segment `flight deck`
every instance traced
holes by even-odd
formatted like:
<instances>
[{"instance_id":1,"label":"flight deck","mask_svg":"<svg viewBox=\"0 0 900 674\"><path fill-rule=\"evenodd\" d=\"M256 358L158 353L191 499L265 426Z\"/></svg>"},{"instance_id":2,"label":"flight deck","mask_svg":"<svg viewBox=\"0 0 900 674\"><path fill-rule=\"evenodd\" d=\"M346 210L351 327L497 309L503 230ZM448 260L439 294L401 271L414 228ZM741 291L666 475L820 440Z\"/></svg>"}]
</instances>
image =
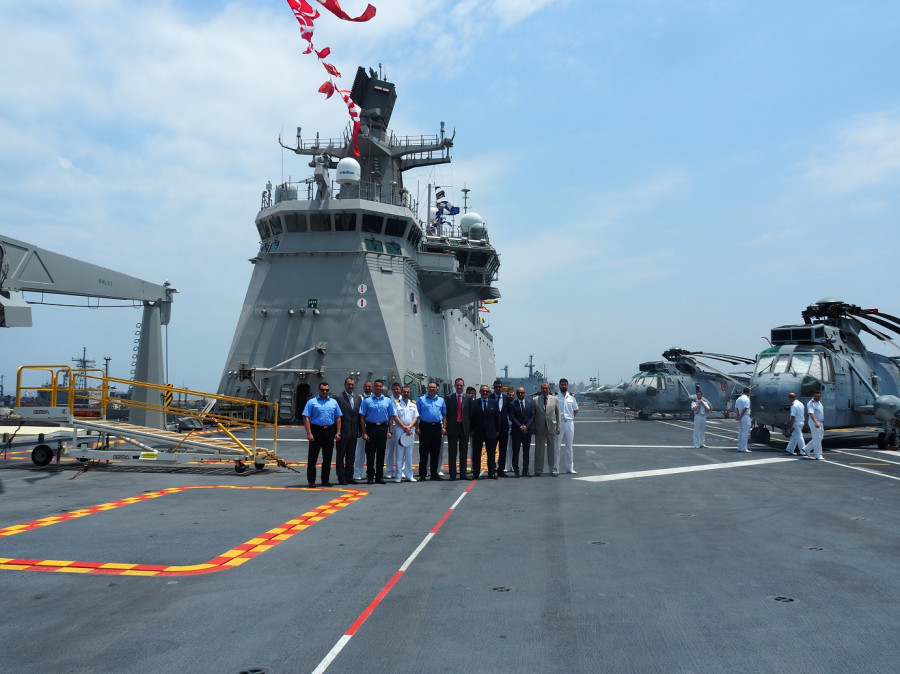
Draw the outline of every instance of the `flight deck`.
<instances>
[{"instance_id":1,"label":"flight deck","mask_svg":"<svg viewBox=\"0 0 900 674\"><path fill-rule=\"evenodd\" d=\"M0 459L0 582L4 582L4 639L0 659L14 671L387 672L459 671L678 672L766 671L833 672L891 671L900 657L900 453L876 449L872 433L827 433L824 462L786 455L780 436L738 455L734 420L709 418L706 449L691 447L691 422L679 419L623 420L617 412L584 404L575 424L575 476L428 482L308 489L305 476L306 440L298 427L279 427L278 450L285 463L237 474L231 462L202 462L169 466L66 459L41 468L31 463L32 442L16 441Z\"/></svg>"}]
</instances>

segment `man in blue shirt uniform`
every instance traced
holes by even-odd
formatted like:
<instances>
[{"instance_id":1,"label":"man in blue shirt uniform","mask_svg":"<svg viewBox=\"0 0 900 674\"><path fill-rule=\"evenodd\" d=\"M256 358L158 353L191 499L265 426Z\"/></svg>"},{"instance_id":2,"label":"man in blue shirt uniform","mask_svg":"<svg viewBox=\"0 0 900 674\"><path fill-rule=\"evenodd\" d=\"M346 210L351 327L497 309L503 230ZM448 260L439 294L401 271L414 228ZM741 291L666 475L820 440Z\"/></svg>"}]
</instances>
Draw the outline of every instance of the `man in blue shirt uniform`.
<instances>
[{"instance_id":1,"label":"man in blue shirt uniform","mask_svg":"<svg viewBox=\"0 0 900 674\"><path fill-rule=\"evenodd\" d=\"M331 487L330 481L331 463L335 440L340 439L341 419L342 413L336 401L329 396L330 387L327 382L320 382L318 390L318 396L307 401L303 414L303 420L309 444L307 466L307 476L309 488L315 488L316 464L321 450L322 456L321 482L323 487Z\"/></svg>"},{"instance_id":2,"label":"man in blue shirt uniform","mask_svg":"<svg viewBox=\"0 0 900 674\"><path fill-rule=\"evenodd\" d=\"M427 395L419 397L416 402L419 416L419 422L417 432L420 436L420 453L419 474L420 480L424 480L429 466L432 480L440 480L444 479L439 475L439 461L442 436L447 434L446 424L447 410L444 398L438 396L438 385L434 382L430 382L427 387Z\"/></svg>"},{"instance_id":3,"label":"man in blue shirt uniform","mask_svg":"<svg viewBox=\"0 0 900 674\"><path fill-rule=\"evenodd\" d=\"M383 473L386 447L387 441L391 434L390 426L393 414L393 404L391 399L383 395L384 380L375 380L373 396L363 400L360 410L360 415L364 428L363 436L366 442L367 474L367 484L385 484Z\"/></svg>"}]
</instances>

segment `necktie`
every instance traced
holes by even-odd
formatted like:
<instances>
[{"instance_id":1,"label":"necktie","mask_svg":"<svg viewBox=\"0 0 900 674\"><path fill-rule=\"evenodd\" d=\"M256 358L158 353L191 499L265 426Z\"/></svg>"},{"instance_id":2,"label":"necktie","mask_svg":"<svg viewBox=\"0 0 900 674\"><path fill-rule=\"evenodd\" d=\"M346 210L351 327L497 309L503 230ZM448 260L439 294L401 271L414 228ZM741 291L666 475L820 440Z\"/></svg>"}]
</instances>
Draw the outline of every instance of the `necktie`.
<instances>
[{"instance_id":1,"label":"necktie","mask_svg":"<svg viewBox=\"0 0 900 674\"><path fill-rule=\"evenodd\" d=\"M486 409L486 402L483 398L482 400L482 407L483 413Z\"/></svg>"},{"instance_id":2,"label":"necktie","mask_svg":"<svg viewBox=\"0 0 900 674\"><path fill-rule=\"evenodd\" d=\"M543 406L546 411L547 405L547 397L544 397L543 400Z\"/></svg>"},{"instance_id":3,"label":"necktie","mask_svg":"<svg viewBox=\"0 0 900 674\"><path fill-rule=\"evenodd\" d=\"M524 420L525 416L525 410L524 401L520 401L520 406L521 410L522 420Z\"/></svg>"},{"instance_id":4,"label":"necktie","mask_svg":"<svg viewBox=\"0 0 900 674\"><path fill-rule=\"evenodd\" d=\"M461 394L457 394L457 421L460 422L462 421L462 405Z\"/></svg>"}]
</instances>

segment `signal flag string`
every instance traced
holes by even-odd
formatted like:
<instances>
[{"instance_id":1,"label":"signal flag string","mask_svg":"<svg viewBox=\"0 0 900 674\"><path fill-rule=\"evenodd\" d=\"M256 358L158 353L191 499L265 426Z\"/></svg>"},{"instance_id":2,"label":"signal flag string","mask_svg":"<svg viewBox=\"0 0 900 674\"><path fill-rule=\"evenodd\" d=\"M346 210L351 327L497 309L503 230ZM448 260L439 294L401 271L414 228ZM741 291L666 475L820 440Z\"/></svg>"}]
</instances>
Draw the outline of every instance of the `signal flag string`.
<instances>
[{"instance_id":1,"label":"signal flag string","mask_svg":"<svg viewBox=\"0 0 900 674\"><path fill-rule=\"evenodd\" d=\"M313 44L314 21L320 17L319 11L307 0L286 0L301 28L301 36L309 44L304 54L315 53L330 77L317 90L329 98L335 93L339 94L347 106L353 127L352 136L353 148L355 156L360 156L357 141L360 125L360 107L351 99L351 90L341 89L336 85L334 78L340 78L341 74L336 67L324 60L331 54L330 46L317 51ZM341 7L338 0L315 0L335 16L342 20L354 22L367 22L376 15L376 8L369 3L361 16L351 17Z\"/></svg>"}]
</instances>

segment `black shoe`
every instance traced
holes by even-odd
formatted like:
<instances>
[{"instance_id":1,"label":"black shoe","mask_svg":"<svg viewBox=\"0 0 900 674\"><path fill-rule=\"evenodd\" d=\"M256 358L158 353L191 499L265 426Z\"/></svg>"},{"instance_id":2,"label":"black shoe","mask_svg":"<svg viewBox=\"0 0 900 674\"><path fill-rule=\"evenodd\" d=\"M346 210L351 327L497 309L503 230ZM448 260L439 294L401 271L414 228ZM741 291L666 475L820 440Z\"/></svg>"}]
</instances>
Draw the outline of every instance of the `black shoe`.
<instances>
[{"instance_id":1,"label":"black shoe","mask_svg":"<svg viewBox=\"0 0 900 674\"><path fill-rule=\"evenodd\" d=\"M473 473L471 477L468 479L473 480L478 480L479 476L479 474L477 473Z\"/></svg>"},{"instance_id":2,"label":"black shoe","mask_svg":"<svg viewBox=\"0 0 900 674\"><path fill-rule=\"evenodd\" d=\"M322 487L332 487L332 483L328 482L322 482Z\"/></svg>"},{"instance_id":3,"label":"black shoe","mask_svg":"<svg viewBox=\"0 0 900 674\"><path fill-rule=\"evenodd\" d=\"M517 468L514 472L514 477L519 478L520 476L520 472Z\"/></svg>"},{"instance_id":4,"label":"black shoe","mask_svg":"<svg viewBox=\"0 0 900 674\"><path fill-rule=\"evenodd\" d=\"M531 474L528 472L526 471L522 473L522 477L531 477Z\"/></svg>"},{"instance_id":5,"label":"black shoe","mask_svg":"<svg viewBox=\"0 0 900 674\"><path fill-rule=\"evenodd\" d=\"M343 479L339 479L339 485L347 485L347 481Z\"/></svg>"},{"instance_id":6,"label":"black shoe","mask_svg":"<svg viewBox=\"0 0 900 674\"><path fill-rule=\"evenodd\" d=\"M374 484L374 478L367 478L367 484L370 485Z\"/></svg>"},{"instance_id":7,"label":"black shoe","mask_svg":"<svg viewBox=\"0 0 900 674\"><path fill-rule=\"evenodd\" d=\"M494 480L498 479L498 475L494 474L491 474L487 477L490 477L488 478Z\"/></svg>"},{"instance_id":8,"label":"black shoe","mask_svg":"<svg viewBox=\"0 0 900 674\"><path fill-rule=\"evenodd\" d=\"M313 482L309 482L308 485L309 488L316 488L316 484Z\"/></svg>"},{"instance_id":9,"label":"black shoe","mask_svg":"<svg viewBox=\"0 0 900 674\"><path fill-rule=\"evenodd\" d=\"M346 484L351 485L356 485L360 483L354 479L351 478L346 480Z\"/></svg>"},{"instance_id":10,"label":"black shoe","mask_svg":"<svg viewBox=\"0 0 900 674\"><path fill-rule=\"evenodd\" d=\"M468 473L464 473L466 472L460 474L460 480L465 480L469 479Z\"/></svg>"},{"instance_id":11,"label":"black shoe","mask_svg":"<svg viewBox=\"0 0 900 674\"><path fill-rule=\"evenodd\" d=\"M539 471L535 471L533 475L535 477L541 477L542 475L543 474Z\"/></svg>"},{"instance_id":12,"label":"black shoe","mask_svg":"<svg viewBox=\"0 0 900 674\"><path fill-rule=\"evenodd\" d=\"M439 475L435 475L431 477L430 480L437 481L441 481L445 479Z\"/></svg>"},{"instance_id":13,"label":"black shoe","mask_svg":"<svg viewBox=\"0 0 900 674\"><path fill-rule=\"evenodd\" d=\"M374 481L378 484L379 484L383 485L387 483L385 481L383 478L379 478Z\"/></svg>"},{"instance_id":14,"label":"black shoe","mask_svg":"<svg viewBox=\"0 0 900 674\"><path fill-rule=\"evenodd\" d=\"M454 475L452 475L449 477L449 481L456 481L457 479L458 478Z\"/></svg>"}]
</instances>

